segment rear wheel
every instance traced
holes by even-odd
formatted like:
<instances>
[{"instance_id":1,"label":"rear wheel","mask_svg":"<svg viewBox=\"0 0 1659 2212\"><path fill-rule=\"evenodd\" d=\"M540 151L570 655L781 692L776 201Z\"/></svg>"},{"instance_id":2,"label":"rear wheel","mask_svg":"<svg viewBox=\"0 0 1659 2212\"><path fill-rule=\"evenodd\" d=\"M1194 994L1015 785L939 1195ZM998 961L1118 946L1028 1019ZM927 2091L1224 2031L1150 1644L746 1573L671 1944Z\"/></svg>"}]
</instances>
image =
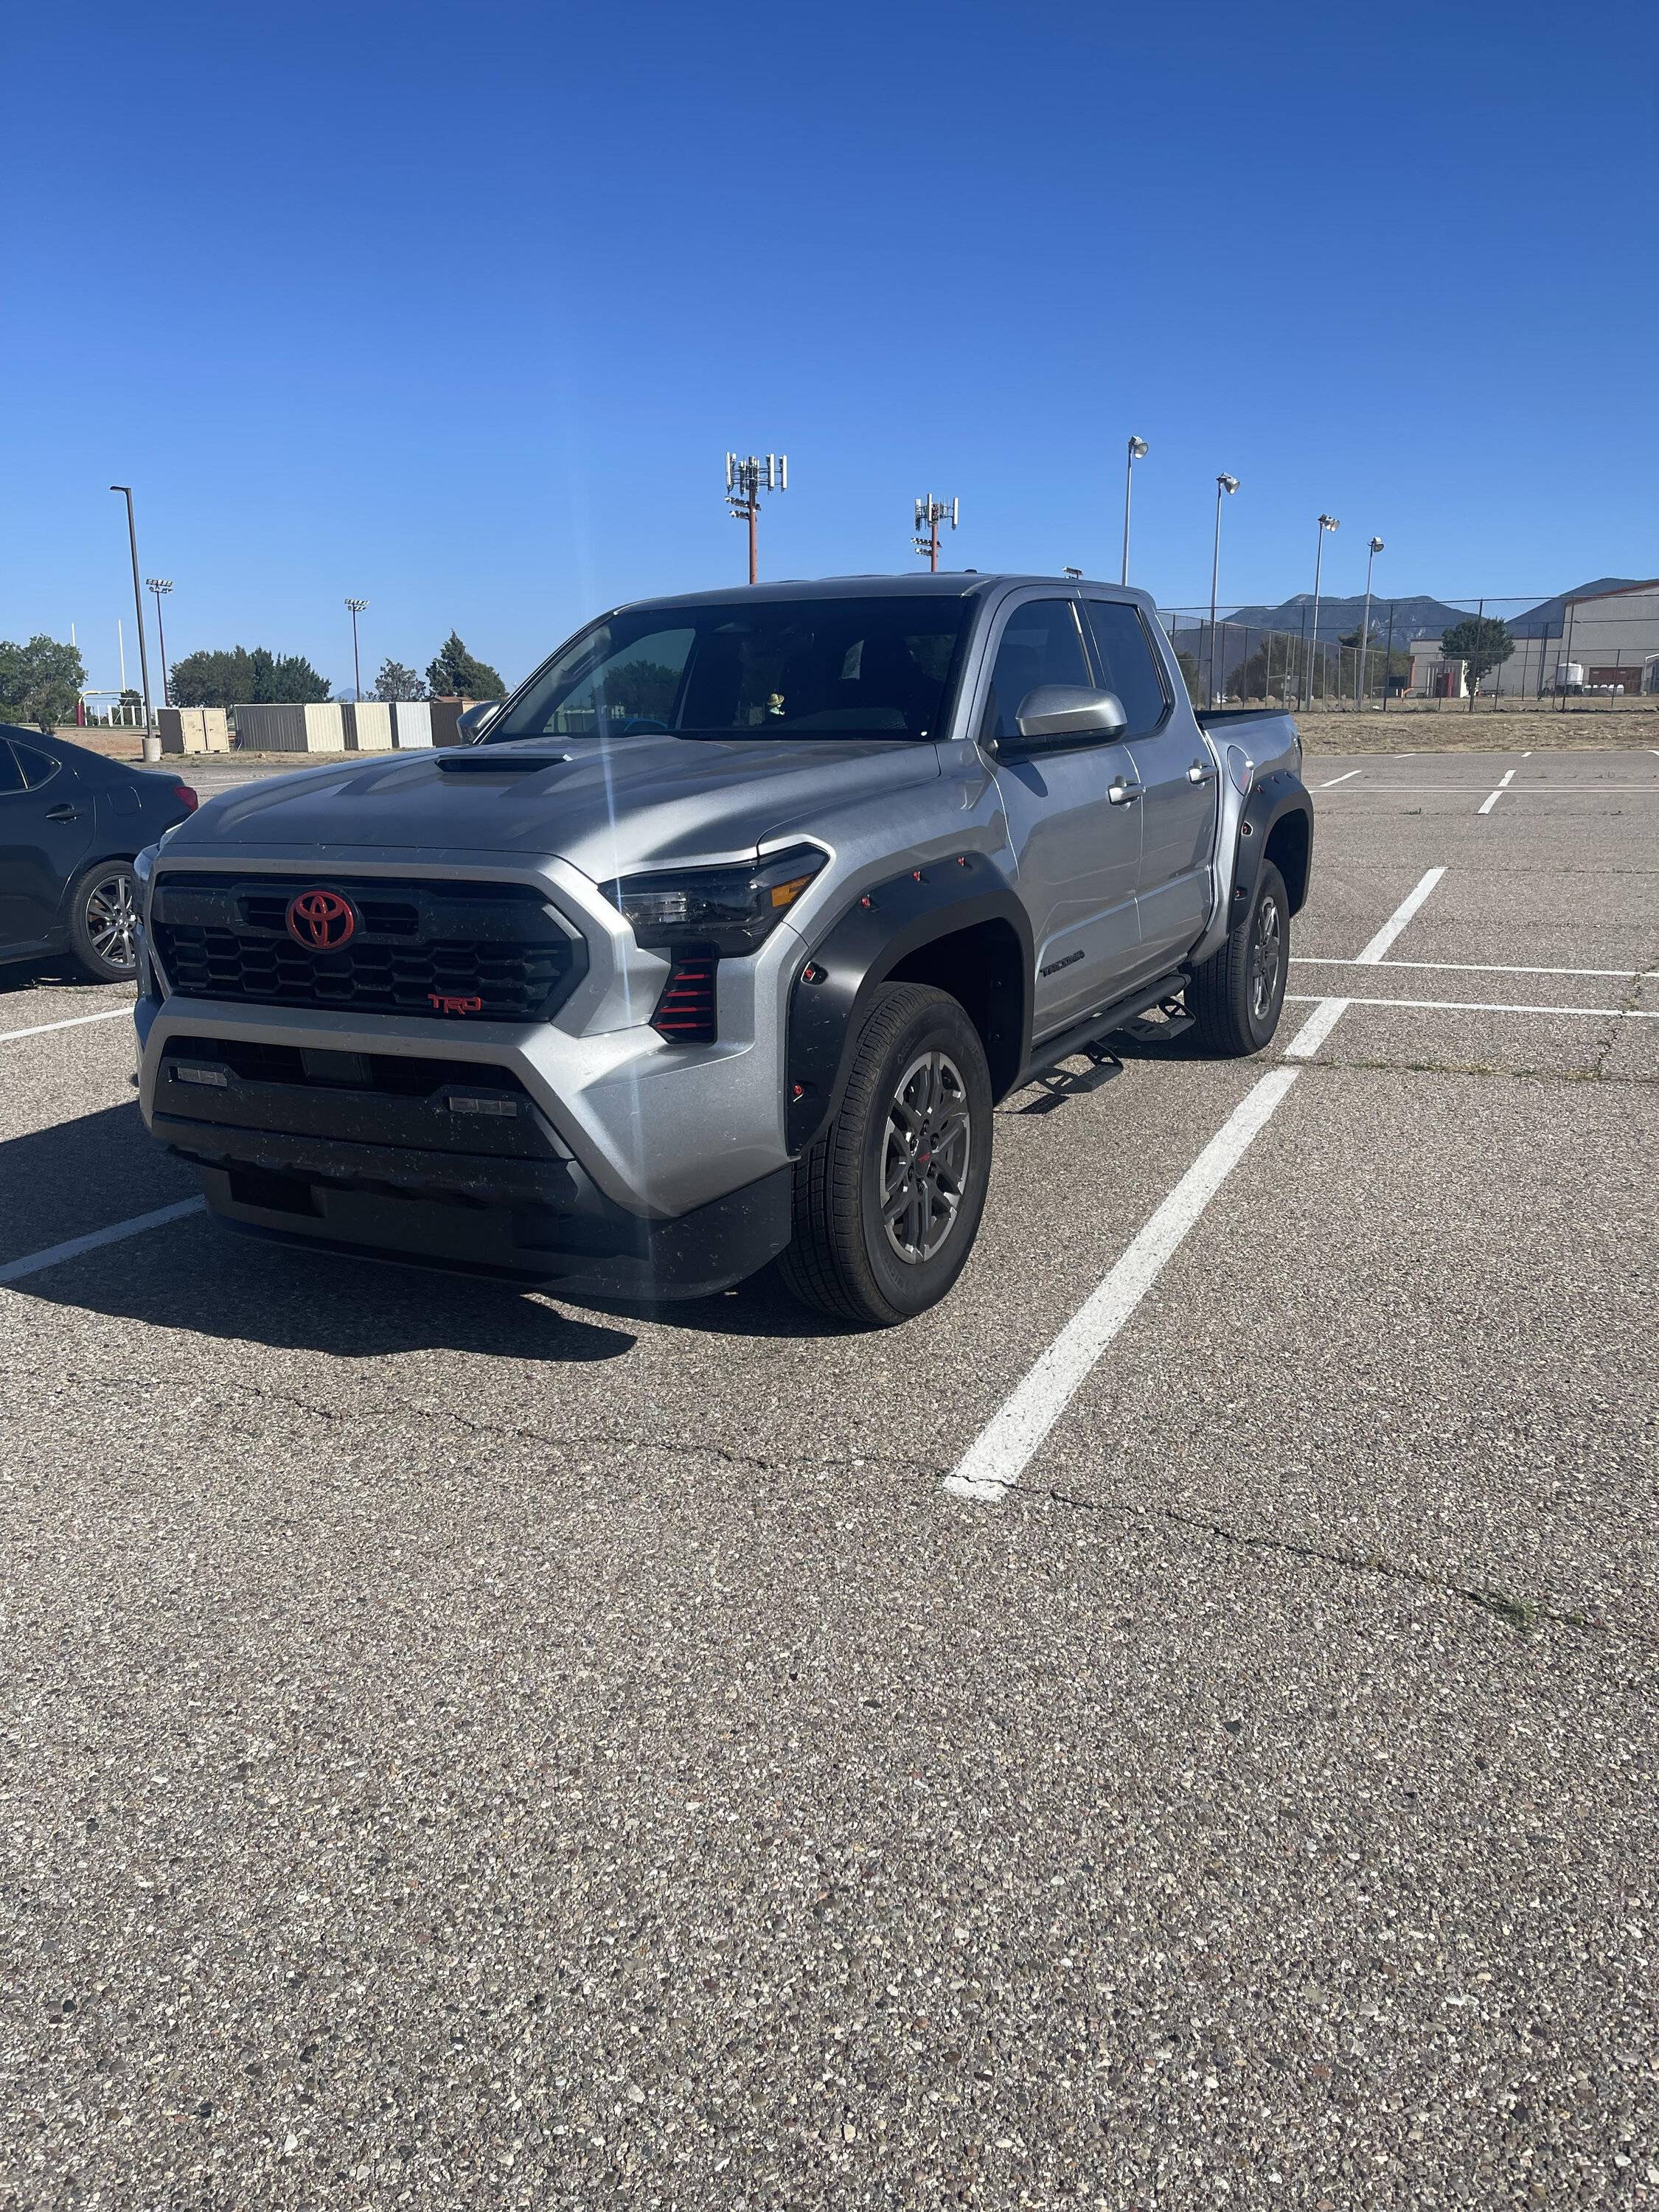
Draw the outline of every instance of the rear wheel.
<instances>
[{"instance_id":1,"label":"rear wheel","mask_svg":"<svg viewBox=\"0 0 1659 2212\"><path fill-rule=\"evenodd\" d=\"M70 893L69 924L71 945L77 962L92 980L100 982L131 981L137 974L137 889L131 862L125 860L109 860L94 865L77 878Z\"/></svg>"},{"instance_id":2,"label":"rear wheel","mask_svg":"<svg viewBox=\"0 0 1659 2212\"><path fill-rule=\"evenodd\" d=\"M1202 1048L1220 1057L1246 1056L1265 1048L1278 1028L1288 975L1290 930L1288 900L1283 878L1274 864L1263 862L1249 905L1221 947L1194 972L1185 993L1186 1006L1195 1021L1197 1039Z\"/></svg>"},{"instance_id":3,"label":"rear wheel","mask_svg":"<svg viewBox=\"0 0 1659 2212\"><path fill-rule=\"evenodd\" d=\"M784 1280L798 1298L817 1310L867 1327L891 1327L927 1310L947 1294L968 1259L977 1233L989 1174L993 1120L990 1079L981 1039L958 1001L942 990L901 983L880 988L860 1037L842 1107L797 1166L793 1240L780 1261Z\"/></svg>"}]
</instances>

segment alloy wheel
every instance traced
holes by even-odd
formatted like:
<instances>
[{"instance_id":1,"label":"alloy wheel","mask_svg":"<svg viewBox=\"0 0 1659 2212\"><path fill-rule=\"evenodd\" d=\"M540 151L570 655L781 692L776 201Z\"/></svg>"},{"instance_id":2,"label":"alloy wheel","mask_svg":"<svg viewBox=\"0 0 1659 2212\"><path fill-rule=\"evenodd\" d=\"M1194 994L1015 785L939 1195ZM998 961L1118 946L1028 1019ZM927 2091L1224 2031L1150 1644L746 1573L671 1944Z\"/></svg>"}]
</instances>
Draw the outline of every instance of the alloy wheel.
<instances>
[{"instance_id":1,"label":"alloy wheel","mask_svg":"<svg viewBox=\"0 0 1659 2212\"><path fill-rule=\"evenodd\" d=\"M972 1142L966 1086L960 1070L948 1054L935 1049L915 1057L899 1079L889 1104L882 1155L880 1211L889 1245L901 1259L914 1266L934 1258L953 1232L967 1182Z\"/></svg>"},{"instance_id":2,"label":"alloy wheel","mask_svg":"<svg viewBox=\"0 0 1659 2212\"><path fill-rule=\"evenodd\" d=\"M1250 946L1250 982L1252 1017L1257 1023L1266 1019L1272 1006L1282 963L1283 942L1278 901L1269 895L1262 899L1257 911Z\"/></svg>"},{"instance_id":3,"label":"alloy wheel","mask_svg":"<svg viewBox=\"0 0 1659 2212\"><path fill-rule=\"evenodd\" d=\"M94 881L87 893L84 912L88 941L97 956L112 967L131 968L136 964L137 919L132 875L127 869L118 869Z\"/></svg>"}]
</instances>

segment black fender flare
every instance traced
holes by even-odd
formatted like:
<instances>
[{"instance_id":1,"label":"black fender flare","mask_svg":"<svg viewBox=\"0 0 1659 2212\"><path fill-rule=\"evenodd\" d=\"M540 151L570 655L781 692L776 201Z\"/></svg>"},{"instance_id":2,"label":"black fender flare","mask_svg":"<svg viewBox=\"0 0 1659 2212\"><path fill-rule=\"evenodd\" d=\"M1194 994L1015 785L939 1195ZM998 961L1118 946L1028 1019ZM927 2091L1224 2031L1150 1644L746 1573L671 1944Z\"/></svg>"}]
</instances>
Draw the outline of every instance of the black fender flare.
<instances>
[{"instance_id":1,"label":"black fender flare","mask_svg":"<svg viewBox=\"0 0 1659 2212\"><path fill-rule=\"evenodd\" d=\"M843 910L801 959L791 986L786 1034L786 1136L791 1154L805 1150L842 1102L857 1040L874 993L900 963L933 942L989 921L1006 921L1012 929L1022 953L1018 1005L1008 1006L1005 991L993 994L992 1021L1001 1031L994 1060L1023 1067L1030 1048L1033 947L1029 919L1006 881L986 854L969 853L921 865L870 887Z\"/></svg>"},{"instance_id":2,"label":"black fender flare","mask_svg":"<svg viewBox=\"0 0 1659 2212\"><path fill-rule=\"evenodd\" d=\"M1312 800L1300 777L1291 769L1279 769L1254 783L1240 816L1229 899L1228 926L1230 930L1249 907L1267 847L1275 827L1286 817L1296 813L1304 818L1308 845L1309 873L1310 881L1314 826Z\"/></svg>"}]
</instances>

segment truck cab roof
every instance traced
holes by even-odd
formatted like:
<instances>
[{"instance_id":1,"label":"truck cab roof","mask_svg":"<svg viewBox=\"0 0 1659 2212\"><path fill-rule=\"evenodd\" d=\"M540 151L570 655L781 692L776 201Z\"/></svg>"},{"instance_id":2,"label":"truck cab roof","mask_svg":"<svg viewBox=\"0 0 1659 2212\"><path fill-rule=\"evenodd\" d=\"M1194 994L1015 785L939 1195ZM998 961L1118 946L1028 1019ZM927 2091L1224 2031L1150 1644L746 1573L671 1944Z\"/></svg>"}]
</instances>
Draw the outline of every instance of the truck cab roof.
<instances>
[{"instance_id":1,"label":"truck cab roof","mask_svg":"<svg viewBox=\"0 0 1659 2212\"><path fill-rule=\"evenodd\" d=\"M1149 595L1134 588L1086 578L1014 572L969 571L854 574L813 579L792 579L647 598L626 603L630 607L707 605L713 601L785 601L811 599L895 597L964 598L1011 586L1049 586L1064 592L1079 586L1152 605Z\"/></svg>"}]
</instances>

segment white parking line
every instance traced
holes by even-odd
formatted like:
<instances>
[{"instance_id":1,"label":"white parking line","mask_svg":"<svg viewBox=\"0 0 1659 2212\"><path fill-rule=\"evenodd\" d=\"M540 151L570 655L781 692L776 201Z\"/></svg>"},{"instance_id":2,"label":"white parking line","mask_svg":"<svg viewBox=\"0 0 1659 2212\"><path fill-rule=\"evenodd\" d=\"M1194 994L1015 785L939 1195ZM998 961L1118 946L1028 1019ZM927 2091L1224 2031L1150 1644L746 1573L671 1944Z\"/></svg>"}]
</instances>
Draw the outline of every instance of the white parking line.
<instances>
[{"instance_id":1,"label":"white parking line","mask_svg":"<svg viewBox=\"0 0 1659 2212\"><path fill-rule=\"evenodd\" d=\"M124 1016L131 1017L132 1008L129 1004L112 1009L0 1033L0 1043Z\"/></svg>"},{"instance_id":2,"label":"white parking line","mask_svg":"<svg viewBox=\"0 0 1659 2212\"><path fill-rule=\"evenodd\" d=\"M1289 964L1352 966L1358 964L1378 965L1391 969L1550 975L1637 981L1659 975L1659 969L1583 969L1560 967L1385 959L1372 963L1332 956L1292 956Z\"/></svg>"},{"instance_id":3,"label":"white parking line","mask_svg":"<svg viewBox=\"0 0 1659 2212\"><path fill-rule=\"evenodd\" d=\"M1363 770L1357 769L1328 780L1317 787L1323 789L1328 789L1363 774Z\"/></svg>"},{"instance_id":4,"label":"white parking line","mask_svg":"<svg viewBox=\"0 0 1659 2212\"><path fill-rule=\"evenodd\" d=\"M951 1496L981 1503L998 1502L1012 1488L1116 1334L1121 1331L1231 1171L1299 1077L1300 1069L1280 1066L1262 1076L1198 1156L1095 1290L993 1417L943 1484Z\"/></svg>"},{"instance_id":5,"label":"white parking line","mask_svg":"<svg viewBox=\"0 0 1659 2212\"><path fill-rule=\"evenodd\" d=\"M1500 778L1498 787L1494 789L1477 811L1479 815L1486 815L1492 811L1499 798L1509 785L1516 771L1511 769Z\"/></svg>"},{"instance_id":6,"label":"white parking line","mask_svg":"<svg viewBox=\"0 0 1659 2212\"><path fill-rule=\"evenodd\" d=\"M1429 869L1398 908L1357 957L1356 965L1376 965L1419 909L1446 872L1443 865Z\"/></svg>"},{"instance_id":7,"label":"white parking line","mask_svg":"<svg viewBox=\"0 0 1659 2212\"><path fill-rule=\"evenodd\" d=\"M205 1210L205 1199L198 1196L140 1215L0 1266L0 1285L18 1281L84 1254Z\"/></svg>"},{"instance_id":8,"label":"white parking line","mask_svg":"<svg viewBox=\"0 0 1659 2212\"><path fill-rule=\"evenodd\" d=\"M1091 1295L992 1418L942 1485L950 1495L979 1503L995 1503L1006 1495L1080 1387L1302 1072L1283 1066L1263 1075L1204 1148ZM1309 1059L1329 1034L1350 1001L1340 998L1322 998L1285 1049L1285 1060Z\"/></svg>"},{"instance_id":9,"label":"white parking line","mask_svg":"<svg viewBox=\"0 0 1659 2212\"><path fill-rule=\"evenodd\" d=\"M1519 787L1511 796L1573 796L1634 795L1659 796L1659 781L1645 786L1607 786L1596 784L1557 787L1533 786ZM1368 796L1415 795L1424 793L1468 796L1481 787L1478 785L1393 785L1372 783L1364 793L1344 793L1344 796Z\"/></svg>"},{"instance_id":10,"label":"white parking line","mask_svg":"<svg viewBox=\"0 0 1659 2212\"><path fill-rule=\"evenodd\" d=\"M1601 1018L1630 1018L1659 1020L1659 1011L1516 1003L1448 1001L1405 998L1380 998L1353 996L1345 1002L1350 1006L1432 1010L1486 1012L1519 1014L1543 1014ZM1286 994L1286 1004L1320 1004L1323 1001L1311 994Z\"/></svg>"},{"instance_id":11,"label":"white parking line","mask_svg":"<svg viewBox=\"0 0 1659 2212\"><path fill-rule=\"evenodd\" d=\"M1304 1021L1286 1048L1284 1055L1286 1060L1307 1060L1314 1056L1352 1001L1346 997L1330 997L1318 1002L1313 1013Z\"/></svg>"}]
</instances>

